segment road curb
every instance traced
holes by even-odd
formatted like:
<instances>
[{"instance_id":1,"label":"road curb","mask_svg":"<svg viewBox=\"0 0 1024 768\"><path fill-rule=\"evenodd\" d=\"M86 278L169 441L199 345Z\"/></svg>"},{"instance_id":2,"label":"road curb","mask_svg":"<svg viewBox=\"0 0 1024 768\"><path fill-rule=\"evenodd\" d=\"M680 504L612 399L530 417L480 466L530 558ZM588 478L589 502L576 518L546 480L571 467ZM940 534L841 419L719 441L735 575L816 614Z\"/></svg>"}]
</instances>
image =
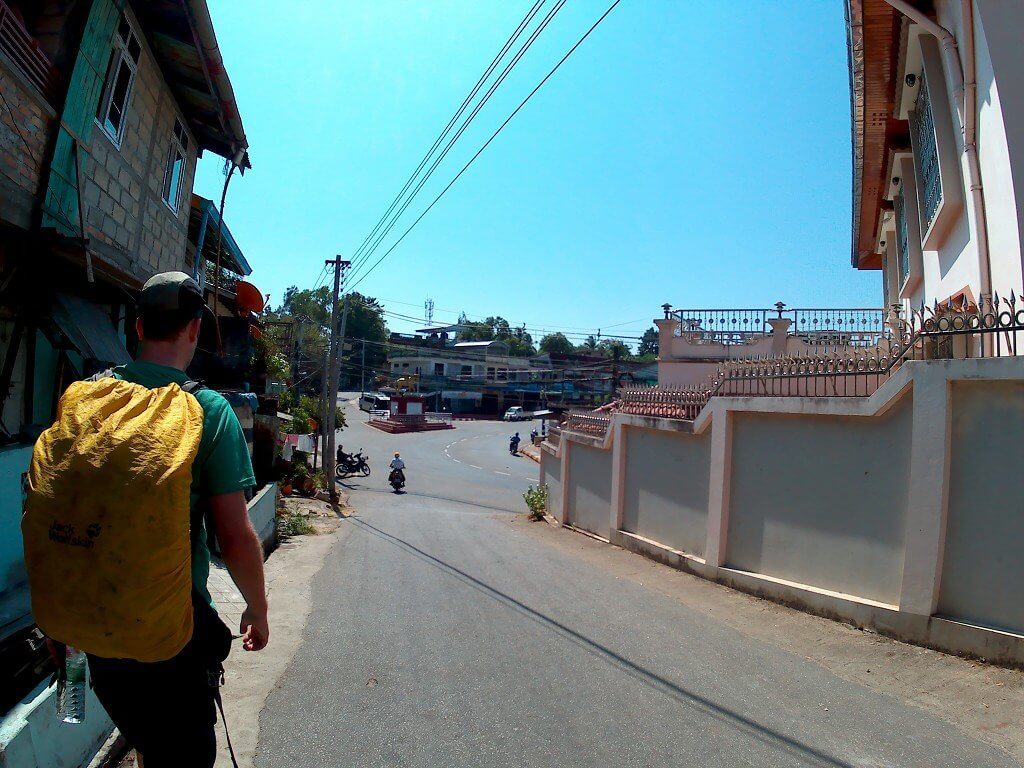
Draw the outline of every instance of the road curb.
<instances>
[{"instance_id":1,"label":"road curb","mask_svg":"<svg viewBox=\"0 0 1024 768\"><path fill-rule=\"evenodd\" d=\"M116 768L126 756L129 750L128 744L117 728L114 728L111 734L96 753L92 760L88 763L87 768Z\"/></svg>"},{"instance_id":2,"label":"road curb","mask_svg":"<svg viewBox=\"0 0 1024 768\"><path fill-rule=\"evenodd\" d=\"M540 463L540 458L539 454L535 456L531 453L526 451L520 451L520 453L539 465Z\"/></svg>"}]
</instances>

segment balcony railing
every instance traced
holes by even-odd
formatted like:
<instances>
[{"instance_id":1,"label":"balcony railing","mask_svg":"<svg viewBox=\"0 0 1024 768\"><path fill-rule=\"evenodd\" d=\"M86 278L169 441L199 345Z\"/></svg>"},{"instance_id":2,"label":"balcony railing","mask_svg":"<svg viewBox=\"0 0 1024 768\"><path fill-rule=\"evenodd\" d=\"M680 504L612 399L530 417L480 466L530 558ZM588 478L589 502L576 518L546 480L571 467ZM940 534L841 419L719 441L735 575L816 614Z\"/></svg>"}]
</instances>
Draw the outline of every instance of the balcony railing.
<instances>
[{"instance_id":1,"label":"balcony railing","mask_svg":"<svg viewBox=\"0 0 1024 768\"><path fill-rule=\"evenodd\" d=\"M620 391L619 411L629 414L686 420L695 419L711 395L709 387L653 387L651 388L626 388Z\"/></svg>"},{"instance_id":2,"label":"balcony railing","mask_svg":"<svg viewBox=\"0 0 1024 768\"><path fill-rule=\"evenodd\" d=\"M672 309L666 306L666 318L675 318L677 322L676 334L698 342L731 345L743 344L772 333L771 319L790 319L788 335L802 337L810 344L853 346L873 346L885 335L885 311L880 308L802 308L786 309L784 304L780 302L772 309Z\"/></svg>"},{"instance_id":3,"label":"balcony railing","mask_svg":"<svg viewBox=\"0 0 1024 768\"><path fill-rule=\"evenodd\" d=\"M625 413L686 420L694 420L713 396L757 396L863 397L872 394L907 360L964 359L1024 355L1024 303L1012 292L1008 297L995 296L975 306L964 301L920 308L897 318L893 325L896 330L871 348L832 349L829 353L723 361L714 379L703 387L677 388L665 387L621 389L618 410ZM577 416L574 421L583 424L582 416Z\"/></svg>"},{"instance_id":4,"label":"balcony railing","mask_svg":"<svg viewBox=\"0 0 1024 768\"><path fill-rule=\"evenodd\" d=\"M604 437L611 422L611 414L606 412L602 413L573 410L569 412L567 419L561 426L561 431L569 431L597 437Z\"/></svg>"},{"instance_id":5,"label":"balcony railing","mask_svg":"<svg viewBox=\"0 0 1024 768\"><path fill-rule=\"evenodd\" d=\"M41 92L48 99L52 98L56 89L58 74L56 69L45 53L41 50L37 42L6 3L0 0L0 51L10 59L29 82Z\"/></svg>"}]
</instances>

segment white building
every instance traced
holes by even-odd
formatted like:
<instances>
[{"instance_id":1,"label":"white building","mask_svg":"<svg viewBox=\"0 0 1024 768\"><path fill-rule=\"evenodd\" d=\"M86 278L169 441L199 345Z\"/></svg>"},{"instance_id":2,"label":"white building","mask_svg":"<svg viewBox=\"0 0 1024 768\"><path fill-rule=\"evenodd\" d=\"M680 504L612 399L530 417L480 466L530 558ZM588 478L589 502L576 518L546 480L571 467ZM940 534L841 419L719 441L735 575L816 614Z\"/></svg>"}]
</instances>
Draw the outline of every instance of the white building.
<instances>
[{"instance_id":1,"label":"white building","mask_svg":"<svg viewBox=\"0 0 1024 768\"><path fill-rule=\"evenodd\" d=\"M911 306L966 302L970 307L996 293L1003 297L1021 293L1024 234L1021 217L1024 212L1024 61L1021 57L1020 27L1024 5L998 0L936 0L908 5L897 0L847 0L853 118L854 174L853 267L882 270L885 304Z\"/></svg>"}]
</instances>

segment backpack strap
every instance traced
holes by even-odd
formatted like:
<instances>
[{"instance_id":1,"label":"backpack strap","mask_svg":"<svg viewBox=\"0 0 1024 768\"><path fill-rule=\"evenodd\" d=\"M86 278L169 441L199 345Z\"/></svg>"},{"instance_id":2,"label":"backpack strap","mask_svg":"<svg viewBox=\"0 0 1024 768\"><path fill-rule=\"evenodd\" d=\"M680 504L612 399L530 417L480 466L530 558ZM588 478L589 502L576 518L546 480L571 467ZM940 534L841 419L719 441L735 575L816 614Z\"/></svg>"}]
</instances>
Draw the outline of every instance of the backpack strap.
<instances>
[{"instance_id":1,"label":"backpack strap","mask_svg":"<svg viewBox=\"0 0 1024 768\"><path fill-rule=\"evenodd\" d=\"M87 378L85 381L92 382L100 381L100 380L113 377L114 373L114 368L108 368Z\"/></svg>"},{"instance_id":2,"label":"backpack strap","mask_svg":"<svg viewBox=\"0 0 1024 768\"><path fill-rule=\"evenodd\" d=\"M208 388L202 382L194 380L189 380L180 385L180 388L185 392L193 395L197 392Z\"/></svg>"}]
</instances>

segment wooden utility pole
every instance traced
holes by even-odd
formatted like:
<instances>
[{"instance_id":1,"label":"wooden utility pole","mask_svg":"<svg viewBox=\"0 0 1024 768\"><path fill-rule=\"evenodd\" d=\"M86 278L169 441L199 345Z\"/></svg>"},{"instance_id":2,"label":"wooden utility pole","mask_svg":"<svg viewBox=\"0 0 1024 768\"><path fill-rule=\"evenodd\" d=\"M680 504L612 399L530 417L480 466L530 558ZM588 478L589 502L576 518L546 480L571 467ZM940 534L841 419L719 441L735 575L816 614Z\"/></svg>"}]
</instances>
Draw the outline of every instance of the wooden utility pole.
<instances>
[{"instance_id":1,"label":"wooden utility pole","mask_svg":"<svg viewBox=\"0 0 1024 768\"><path fill-rule=\"evenodd\" d=\"M327 434L328 446L326 450L329 456L330 472L327 477L329 492L332 501L336 501L338 496L336 488L335 463L336 438L335 431L335 420L336 416L340 358L344 346L347 318L349 311L349 295L346 294L344 300L344 309L342 313L339 337L335 349L332 361L331 376L333 395L333 407L329 408L328 421L328 430ZM343 262L346 266L350 262Z\"/></svg>"},{"instance_id":2,"label":"wooden utility pole","mask_svg":"<svg viewBox=\"0 0 1024 768\"><path fill-rule=\"evenodd\" d=\"M338 337L339 300L341 289L342 273L351 264L339 255L333 259L325 261L327 265L334 267L334 288L331 318L331 334L326 356L323 379L321 408L322 420L322 461L331 497L336 499L335 472L335 444L334 433L338 386L338 358L340 347Z\"/></svg>"},{"instance_id":3,"label":"wooden utility pole","mask_svg":"<svg viewBox=\"0 0 1024 768\"><path fill-rule=\"evenodd\" d=\"M360 398L365 392L365 350L366 340L365 337L362 341L361 356L361 366L360 364L361 372L361 385Z\"/></svg>"}]
</instances>

